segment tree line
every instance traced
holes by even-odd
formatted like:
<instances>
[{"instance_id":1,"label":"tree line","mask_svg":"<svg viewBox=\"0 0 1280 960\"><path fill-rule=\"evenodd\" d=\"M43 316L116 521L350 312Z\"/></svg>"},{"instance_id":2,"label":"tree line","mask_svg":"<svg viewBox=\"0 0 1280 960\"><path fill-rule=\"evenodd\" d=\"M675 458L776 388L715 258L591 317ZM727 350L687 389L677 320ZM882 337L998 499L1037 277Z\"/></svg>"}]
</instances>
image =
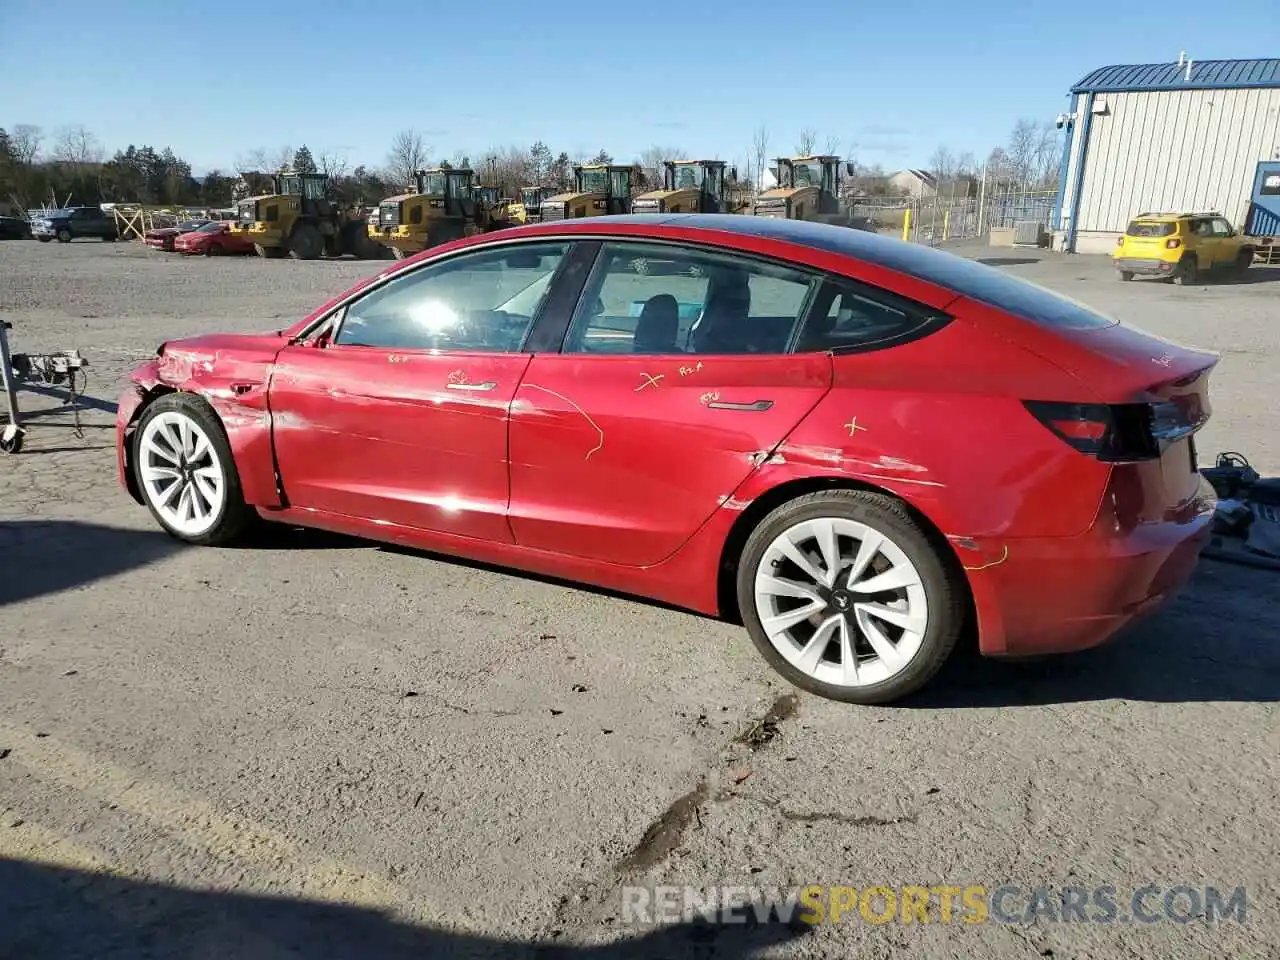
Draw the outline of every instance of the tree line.
<instances>
[{"instance_id":1,"label":"tree line","mask_svg":"<svg viewBox=\"0 0 1280 960\"><path fill-rule=\"evenodd\" d=\"M614 157L603 149L593 155L555 151L541 140L528 147L492 148L475 157L461 152L443 156L417 129L403 129L392 138L382 166L350 165L342 153L311 150L308 146L256 147L240 155L231 169L212 169L200 176L170 147L132 144L109 155L95 135L85 126L63 127L49 134L32 123L0 129L0 203L21 211L47 204L119 202L208 207L231 206L234 186L244 174L290 169L328 174L335 197L344 203L372 203L412 186L414 171L445 162L474 169L480 181L514 193L524 186L571 187L575 163L614 163ZM984 173L996 182L1047 189L1056 185L1061 138L1052 123L1017 122L1007 144L995 148L981 165L968 153L956 154L940 145L925 169L940 181ZM892 193L883 167L856 163L857 143L829 135L821 140L822 151L854 162L857 174L845 189L860 194ZM756 128L744 160L731 163L743 188L750 192L774 155L767 126ZM638 172L636 187L644 190L661 184L662 160L690 158L680 147L655 145L641 152L631 163ZM818 151L820 139L815 129L802 130L792 153L805 156Z\"/></svg>"}]
</instances>

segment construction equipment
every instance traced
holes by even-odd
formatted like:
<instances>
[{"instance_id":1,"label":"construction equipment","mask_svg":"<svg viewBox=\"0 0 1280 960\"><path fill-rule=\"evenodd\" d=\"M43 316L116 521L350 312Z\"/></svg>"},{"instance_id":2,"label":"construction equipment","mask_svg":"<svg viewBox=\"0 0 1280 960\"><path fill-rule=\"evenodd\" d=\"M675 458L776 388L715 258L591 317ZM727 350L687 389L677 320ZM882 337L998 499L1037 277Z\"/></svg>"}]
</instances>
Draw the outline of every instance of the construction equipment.
<instances>
[{"instance_id":1,"label":"construction equipment","mask_svg":"<svg viewBox=\"0 0 1280 960\"><path fill-rule=\"evenodd\" d=\"M541 186L527 186L521 189L520 201L511 204L508 210L509 217L513 223L519 224L540 222L541 217L541 208L544 201L557 193L557 189L553 187Z\"/></svg>"},{"instance_id":2,"label":"construction equipment","mask_svg":"<svg viewBox=\"0 0 1280 960\"><path fill-rule=\"evenodd\" d=\"M731 212L726 199L726 163L718 160L663 160L663 184L661 189L649 191L635 198L632 207L632 213L720 213ZM729 179L737 180L736 170L729 170Z\"/></svg>"},{"instance_id":3,"label":"construction equipment","mask_svg":"<svg viewBox=\"0 0 1280 960\"><path fill-rule=\"evenodd\" d=\"M540 209L542 222L571 218L625 214L631 212L633 183L636 170L632 165L587 164L574 166L574 187L571 191L557 194L544 200Z\"/></svg>"},{"instance_id":4,"label":"construction equipment","mask_svg":"<svg viewBox=\"0 0 1280 960\"><path fill-rule=\"evenodd\" d=\"M477 222L485 232L506 228L514 224L510 212L513 202L510 197L504 196L500 187L476 185L473 189L473 197L477 204Z\"/></svg>"},{"instance_id":5,"label":"construction equipment","mask_svg":"<svg viewBox=\"0 0 1280 960\"><path fill-rule=\"evenodd\" d=\"M439 167L418 171L415 175L414 191L387 198L380 203L376 219L370 218L367 229L369 238L394 252L398 260L442 243L483 232L486 228L480 221L485 219L473 192L474 170L443 164Z\"/></svg>"},{"instance_id":6,"label":"construction equipment","mask_svg":"<svg viewBox=\"0 0 1280 960\"><path fill-rule=\"evenodd\" d=\"M13 326L7 321L0 320L0 378L5 396L8 421L0 431L0 452L15 454L21 451L26 430L22 425L16 395L18 382L32 382L47 386L65 385L67 390L66 404L71 407L75 420L75 431L77 438L83 438L80 424L77 400L84 391L86 376L83 369L90 364L77 350L63 351L51 354L10 354L7 333Z\"/></svg>"},{"instance_id":7,"label":"construction equipment","mask_svg":"<svg viewBox=\"0 0 1280 960\"><path fill-rule=\"evenodd\" d=\"M356 208L345 209L331 199L329 177L321 173L299 173L285 170L271 176L271 192L243 198L237 202L237 216L230 228L231 233L247 238L253 244L258 255L265 258L278 258L287 255L295 259L312 260L324 255L333 256L352 254L361 258L378 258L382 251L369 240L364 218Z\"/></svg>"},{"instance_id":8,"label":"construction equipment","mask_svg":"<svg viewBox=\"0 0 1280 960\"><path fill-rule=\"evenodd\" d=\"M852 163L843 163L835 156L822 155L787 158L776 158L771 169L776 181L776 186L760 194L755 201L753 214L757 216L816 221L851 226L852 218L840 210L840 184L842 175L853 177L854 169Z\"/></svg>"},{"instance_id":9,"label":"construction equipment","mask_svg":"<svg viewBox=\"0 0 1280 960\"><path fill-rule=\"evenodd\" d=\"M1259 162L1256 169L1253 189L1244 222L1243 235L1251 239L1255 263L1266 265L1280 265L1280 156L1275 160Z\"/></svg>"}]
</instances>

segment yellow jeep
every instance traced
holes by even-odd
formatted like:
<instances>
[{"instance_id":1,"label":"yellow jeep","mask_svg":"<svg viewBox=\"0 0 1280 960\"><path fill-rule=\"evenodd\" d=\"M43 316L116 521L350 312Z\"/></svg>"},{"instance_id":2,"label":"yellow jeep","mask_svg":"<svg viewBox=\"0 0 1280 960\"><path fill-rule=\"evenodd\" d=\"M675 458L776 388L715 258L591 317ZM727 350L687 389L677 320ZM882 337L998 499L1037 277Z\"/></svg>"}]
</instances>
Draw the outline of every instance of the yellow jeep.
<instances>
[{"instance_id":1,"label":"yellow jeep","mask_svg":"<svg viewBox=\"0 0 1280 960\"><path fill-rule=\"evenodd\" d=\"M1148 212L1140 214L1131 221L1117 243L1112 256L1121 281L1128 281L1139 275L1168 277L1178 284L1187 284L1212 273L1241 276L1254 260L1254 248L1249 239L1241 234L1219 213L1170 213Z\"/></svg>"}]
</instances>

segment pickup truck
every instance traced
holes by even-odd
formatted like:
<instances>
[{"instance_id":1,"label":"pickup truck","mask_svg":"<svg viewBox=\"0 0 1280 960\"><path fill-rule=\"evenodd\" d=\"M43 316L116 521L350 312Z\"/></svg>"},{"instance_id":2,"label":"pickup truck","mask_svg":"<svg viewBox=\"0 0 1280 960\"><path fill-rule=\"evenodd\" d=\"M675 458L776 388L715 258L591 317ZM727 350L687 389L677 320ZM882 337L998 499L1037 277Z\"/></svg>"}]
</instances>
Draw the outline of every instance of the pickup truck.
<instances>
[{"instance_id":1,"label":"pickup truck","mask_svg":"<svg viewBox=\"0 0 1280 960\"><path fill-rule=\"evenodd\" d=\"M31 221L32 235L41 242L48 242L56 238L60 243L67 243L74 239L84 237L95 237L106 242L112 242L118 240L118 228L114 217L98 207L76 207L47 212Z\"/></svg>"}]
</instances>

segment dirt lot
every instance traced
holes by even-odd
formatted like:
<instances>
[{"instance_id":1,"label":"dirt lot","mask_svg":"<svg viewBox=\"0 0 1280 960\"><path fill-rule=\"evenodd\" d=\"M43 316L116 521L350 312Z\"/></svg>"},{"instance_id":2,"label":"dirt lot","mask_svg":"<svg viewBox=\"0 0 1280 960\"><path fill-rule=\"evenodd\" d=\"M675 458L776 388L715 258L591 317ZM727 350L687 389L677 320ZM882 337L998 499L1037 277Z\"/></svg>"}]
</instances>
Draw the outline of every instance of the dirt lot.
<instances>
[{"instance_id":1,"label":"dirt lot","mask_svg":"<svg viewBox=\"0 0 1280 960\"><path fill-rule=\"evenodd\" d=\"M247 549L181 549L115 486L111 408L128 368L165 338L210 329L251 330L281 326L379 264L180 259L128 245L0 243L0 306L18 351L79 347L93 362L82 432L51 398L26 392L29 451L0 463L0 957L743 956L1174 957L1275 957L1280 851L1279 595L1275 575L1205 560L1187 596L1107 649L1017 668L959 656L925 695L900 708L859 709L798 696L764 667L740 629L643 603L340 538L287 532ZM635 928L622 923L621 884L790 885L1114 886L1124 915L1134 888L1187 886L1248 889L1246 923L946 923L873 925L851 913L839 925ZM1115 281L1105 261L982 249L967 251L1160 334L1221 351L1213 422L1201 437L1202 454L1239 449L1264 471L1280 470L1275 381L1280 362L1280 271L1257 270L1250 283L1187 288Z\"/></svg>"}]
</instances>

